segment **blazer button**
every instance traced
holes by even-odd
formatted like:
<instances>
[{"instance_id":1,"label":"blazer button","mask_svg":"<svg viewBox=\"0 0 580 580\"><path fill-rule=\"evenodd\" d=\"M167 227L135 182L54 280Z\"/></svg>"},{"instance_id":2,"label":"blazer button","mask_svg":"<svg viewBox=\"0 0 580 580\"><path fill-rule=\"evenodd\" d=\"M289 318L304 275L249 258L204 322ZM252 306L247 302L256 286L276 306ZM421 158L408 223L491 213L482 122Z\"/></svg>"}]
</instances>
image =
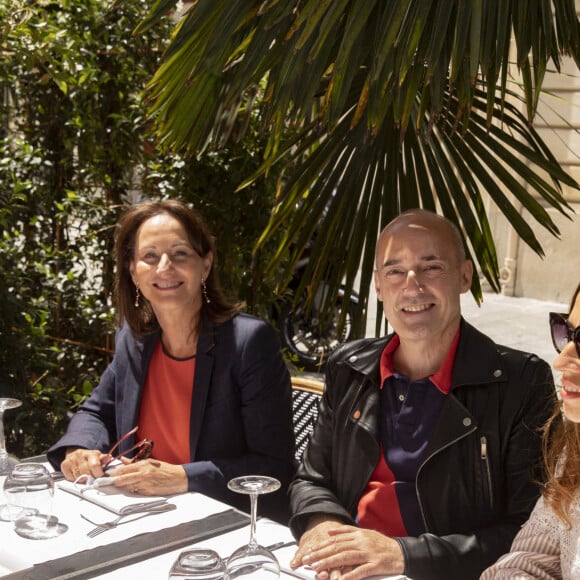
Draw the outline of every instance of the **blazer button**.
<instances>
[{"instance_id":1,"label":"blazer button","mask_svg":"<svg viewBox=\"0 0 580 580\"><path fill-rule=\"evenodd\" d=\"M469 427L470 426L472 422L470 418L469 417L465 417L463 420L463 424L465 427Z\"/></svg>"},{"instance_id":2,"label":"blazer button","mask_svg":"<svg viewBox=\"0 0 580 580\"><path fill-rule=\"evenodd\" d=\"M358 358L357 355L353 355L349 358L349 362L353 363L356 362Z\"/></svg>"},{"instance_id":3,"label":"blazer button","mask_svg":"<svg viewBox=\"0 0 580 580\"><path fill-rule=\"evenodd\" d=\"M502 370L498 369L496 369L493 373L494 377L498 378L499 377L503 375Z\"/></svg>"}]
</instances>

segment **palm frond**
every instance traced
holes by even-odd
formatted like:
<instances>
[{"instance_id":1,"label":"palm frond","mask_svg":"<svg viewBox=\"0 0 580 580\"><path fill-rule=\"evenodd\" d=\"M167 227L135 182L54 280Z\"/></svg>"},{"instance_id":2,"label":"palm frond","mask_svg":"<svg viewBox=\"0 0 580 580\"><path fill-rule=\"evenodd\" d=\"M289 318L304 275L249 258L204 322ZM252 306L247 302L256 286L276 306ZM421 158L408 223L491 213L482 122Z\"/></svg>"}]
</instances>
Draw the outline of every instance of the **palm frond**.
<instances>
[{"instance_id":1,"label":"palm frond","mask_svg":"<svg viewBox=\"0 0 580 580\"><path fill-rule=\"evenodd\" d=\"M562 186L578 188L578 184L564 172L532 127L548 62L559 71L562 55L570 55L580 63L580 28L573 0L478 0L301 0L287 1L197 0L178 26L163 62L149 85L150 113L162 147L196 154L207 148L219 148L230 138L235 119L242 115L258 115L269 138L261 171L279 170L282 176L276 209L256 248L276 230L284 231L283 242L264 270L273 276L291 256L279 279L281 290L306 243L318 232L311 251L312 261L304 283L315 286L324 276L330 276L334 289L343 283L352 289L358 271L362 272L358 289L366 309L373 265L374 242L382 226L404 209L420 206L441 211L461 227L470 252L493 288L499 289L497 256L482 198L486 192L516 230L524 242L541 255L541 247L531 227L513 205L512 194L535 221L555 235L559 233L543 204L569 216L569 209L562 195ZM513 39L523 92L519 93L510 83L510 46ZM161 12L173 3L159 0L140 30L153 25ZM480 297L479 280L474 280L473 294ZM290 130L295 136L289 145L284 142ZM247 177L242 188L259 174ZM525 116L517 107L524 102Z\"/></svg>"}]
</instances>

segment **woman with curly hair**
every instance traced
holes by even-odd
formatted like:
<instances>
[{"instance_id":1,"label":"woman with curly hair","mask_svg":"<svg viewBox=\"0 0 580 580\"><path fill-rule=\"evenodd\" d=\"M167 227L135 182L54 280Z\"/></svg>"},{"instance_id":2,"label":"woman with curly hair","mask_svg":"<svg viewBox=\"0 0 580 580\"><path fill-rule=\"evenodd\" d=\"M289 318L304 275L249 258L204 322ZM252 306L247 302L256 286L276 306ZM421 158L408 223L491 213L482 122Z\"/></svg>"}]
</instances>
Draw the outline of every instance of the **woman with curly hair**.
<instances>
[{"instance_id":1,"label":"woman with curly hair","mask_svg":"<svg viewBox=\"0 0 580 580\"><path fill-rule=\"evenodd\" d=\"M580 283L573 296L569 314L550 313L550 327L554 345L559 354L553 364L555 370L561 372L560 400L544 430L543 448L547 477L547 481L540 497L529 519L514 539L510 552L502 557L482 574L481 580L534 578L542 580L557 579L571 580L580 578L580 339Z\"/></svg>"}]
</instances>

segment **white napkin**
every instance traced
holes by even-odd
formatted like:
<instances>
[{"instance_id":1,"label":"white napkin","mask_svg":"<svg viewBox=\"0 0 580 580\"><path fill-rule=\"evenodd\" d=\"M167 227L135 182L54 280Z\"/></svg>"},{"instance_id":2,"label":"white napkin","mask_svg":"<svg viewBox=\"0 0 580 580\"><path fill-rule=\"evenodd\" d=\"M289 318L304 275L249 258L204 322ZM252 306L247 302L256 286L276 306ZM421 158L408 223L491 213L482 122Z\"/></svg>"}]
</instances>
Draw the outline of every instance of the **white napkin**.
<instances>
[{"instance_id":1,"label":"white napkin","mask_svg":"<svg viewBox=\"0 0 580 580\"><path fill-rule=\"evenodd\" d=\"M78 484L68 481L60 481L56 485L61 489L84 499L117 514L125 514L136 513L142 511L146 511L152 507L161 506L167 503L167 497L145 497L141 495L133 494L127 491L112 485L95 488L89 485Z\"/></svg>"}]
</instances>

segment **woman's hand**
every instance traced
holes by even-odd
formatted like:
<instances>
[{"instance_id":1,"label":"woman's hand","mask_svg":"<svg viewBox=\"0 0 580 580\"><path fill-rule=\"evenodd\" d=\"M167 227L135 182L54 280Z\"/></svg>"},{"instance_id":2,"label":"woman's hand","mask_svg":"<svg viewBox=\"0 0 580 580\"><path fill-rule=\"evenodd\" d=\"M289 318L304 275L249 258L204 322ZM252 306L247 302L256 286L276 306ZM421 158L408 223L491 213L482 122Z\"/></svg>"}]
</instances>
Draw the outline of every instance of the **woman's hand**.
<instances>
[{"instance_id":1,"label":"woman's hand","mask_svg":"<svg viewBox=\"0 0 580 580\"><path fill-rule=\"evenodd\" d=\"M75 481L80 475L88 475L95 478L102 477L104 474L102 467L102 462L107 456L99 451L71 447L67 449L65 458L61 464L61 470L66 479L70 481Z\"/></svg>"},{"instance_id":2,"label":"woman's hand","mask_svg":"<svg viewBox=\"0 0 580 580\"><path fill-rule=\"evenodd\" d=\"M107 471L108 475L115 478L114 483L116 487L124 488L131 492L149 496L183 493L188 491L188 483L185 469L180 465L176 465L153 459L142 460L132 463L126 458L121 458L123 465Z\"/></svg>"}]
</instances>

